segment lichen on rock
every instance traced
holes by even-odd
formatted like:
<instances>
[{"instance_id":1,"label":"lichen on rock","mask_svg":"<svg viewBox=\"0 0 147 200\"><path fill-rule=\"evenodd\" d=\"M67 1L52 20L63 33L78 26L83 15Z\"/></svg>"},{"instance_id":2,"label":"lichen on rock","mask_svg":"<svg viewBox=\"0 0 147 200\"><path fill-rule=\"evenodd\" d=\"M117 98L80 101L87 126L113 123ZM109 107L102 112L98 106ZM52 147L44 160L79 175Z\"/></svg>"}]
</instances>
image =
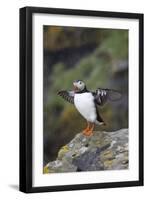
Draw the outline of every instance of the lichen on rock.
<instances>
[{"instance_id":1,"label":"lichen on rock","mask_svg":"<svg viewBox=\"0 0 147 200\"><path fill-rule=\"evenodd\" d=\"M111 132L99 131L95 131L93 135L90 137L85 136L81 133L79 133L67 144L60 149L56 160L48 163L44 168L44 173L54 173L65 172L88 171L111 170L129 169L128 168L128 129L119 129L121 130Z\"/></svg>"}]
</instances>

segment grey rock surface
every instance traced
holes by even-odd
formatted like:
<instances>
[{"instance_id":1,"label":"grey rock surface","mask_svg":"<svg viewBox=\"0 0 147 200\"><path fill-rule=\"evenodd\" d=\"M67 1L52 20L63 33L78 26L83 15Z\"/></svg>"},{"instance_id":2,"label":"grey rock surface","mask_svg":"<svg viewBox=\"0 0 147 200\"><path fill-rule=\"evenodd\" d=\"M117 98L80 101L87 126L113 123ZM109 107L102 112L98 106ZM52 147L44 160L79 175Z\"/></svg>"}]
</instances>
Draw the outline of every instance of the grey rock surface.
<instances>
[{"instance_id":1,"label":"grey rock surface","mask_svg":"<svg viewBox=\"0 0 147 200\"><path fill-rule=\"evenodd\" d=\"M113 170L128 169L128 129L120 129L120 130L112 132L99 131L95 131L93 135L89 137L85 136L81 133L77 134L74 138L74 139L60 149L56 160L48 163L44 168L44 173L70 172L83 171L90 171L109 170Z\"/></svg>"}]
</instances>

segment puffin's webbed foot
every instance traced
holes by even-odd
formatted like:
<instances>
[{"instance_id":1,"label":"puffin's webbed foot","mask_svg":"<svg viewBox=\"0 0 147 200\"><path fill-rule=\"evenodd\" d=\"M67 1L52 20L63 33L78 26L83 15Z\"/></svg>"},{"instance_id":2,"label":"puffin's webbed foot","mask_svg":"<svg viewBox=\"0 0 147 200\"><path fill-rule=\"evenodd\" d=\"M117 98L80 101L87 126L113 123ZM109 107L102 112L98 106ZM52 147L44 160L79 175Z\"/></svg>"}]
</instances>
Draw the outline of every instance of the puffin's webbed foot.
<instances>
[{"instance_id":1,"label":"puffin's webbed foot","mask_svg":"<svg viewBox=\"0 0 147 200\"><path fill-rule=\"evenodd\" d=\"M86 133L82 133L86 136L90 136L93 135L93 131L92 130L88 130Z\"/></svg>"},{"instance_id":2,"label":"puffin's webbed foot","mask_svg":"<svg viewBox=\"0 0 147 200\"><path fill-rule=\"evenodd\" d=\"M90 124L91 123L87 122L87 127L81 132L85 135L86 135L90 128Z\"/></svg>"},{"instance_id":3,"label":"puffin's webbed foot","mask_svg":"<svg viewBox=\"0 0 147 200\"><path fill-rule=\"evenodd\" d=\"M88 123L88 125L86 129L84 129L82 133L86 136L90 136L93 135L94 124L93 122L91 127L90 128L90 123Z\"/></svg>"},{"instance_id":4,"label":"puffin's webbed foot","mask_svg":"<svg viewBox=\"0 0 147 200\"><path fill-rule=\"evenodd\" d=\"M82 132L85 136L89 130L89 128L84 129Z\"/></svg>"}]
</instances>

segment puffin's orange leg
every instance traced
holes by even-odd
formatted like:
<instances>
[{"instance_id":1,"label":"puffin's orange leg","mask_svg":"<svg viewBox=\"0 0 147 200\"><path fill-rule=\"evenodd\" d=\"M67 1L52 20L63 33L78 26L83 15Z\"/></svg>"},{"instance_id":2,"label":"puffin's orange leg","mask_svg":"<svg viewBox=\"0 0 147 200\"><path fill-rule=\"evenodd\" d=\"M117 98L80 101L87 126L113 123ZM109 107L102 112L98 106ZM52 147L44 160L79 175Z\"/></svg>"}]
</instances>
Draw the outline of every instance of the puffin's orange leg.
<instances>
[{"instance_id":1,"label":"puffin's orange leg","mask_svg":"<svg viewBox=\"0 0 147 200\"><path fill-rule=\"evenodd\" d=\"M90 124L87 120L87 126L82 132L85 136L87 132L88 132L90 128Z\"/></svg>"},{"instance_id":2,"label":"puffin's orange leg","mask_svg":"<svg viewBox=\"0 0 147 200\"><path fill-rule=\"evenodd\" d=\"M84 134L87 136L91 136L93 134L93 130L95 126L95 124L93 122L92 125L89 130Z\"/></svg>"}]
</instances>

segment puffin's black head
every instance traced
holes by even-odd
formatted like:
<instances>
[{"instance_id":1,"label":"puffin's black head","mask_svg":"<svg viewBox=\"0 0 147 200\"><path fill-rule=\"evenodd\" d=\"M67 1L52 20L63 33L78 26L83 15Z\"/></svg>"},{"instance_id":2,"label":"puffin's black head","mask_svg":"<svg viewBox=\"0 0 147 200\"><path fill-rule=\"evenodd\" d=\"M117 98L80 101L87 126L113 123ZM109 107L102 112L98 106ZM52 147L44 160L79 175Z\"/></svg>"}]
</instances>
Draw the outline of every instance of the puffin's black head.
<instances>
[{"instance_id":1,"label":"puffin's black head","mask_svg":"<svg viewBox=\"0 0 147 200\"><path fill-rule=\"evenodd\" d=\"M75 80L74 82L73 80L74 91L76 92L80 92L84 90L85 88L86 90L86 86L85 83L81 80Z\"/></svg>"}]
</instances>

